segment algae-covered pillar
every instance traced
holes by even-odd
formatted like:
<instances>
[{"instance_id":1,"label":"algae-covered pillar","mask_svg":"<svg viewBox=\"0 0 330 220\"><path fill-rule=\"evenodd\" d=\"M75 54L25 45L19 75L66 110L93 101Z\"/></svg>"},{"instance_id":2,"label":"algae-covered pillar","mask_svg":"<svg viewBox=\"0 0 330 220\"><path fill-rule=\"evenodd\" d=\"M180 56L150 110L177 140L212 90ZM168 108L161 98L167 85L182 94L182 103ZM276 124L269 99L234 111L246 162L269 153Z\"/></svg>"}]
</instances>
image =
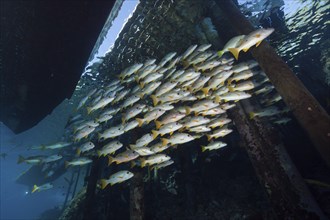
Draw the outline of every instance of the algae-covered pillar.
<instances>
[{"instance_id":1,"label":"algae-covered pillar","mask_svg":"<svg viewBox=\"0 0 330 220\"><path fill-rule=\"evenodd\" d=\"M271 82L282 97L287 106L291 109L295 117L306 132L321 156L330 168L330 117L317 101L296 76L285 62L277 54L273 48L264 40L257 48L251 48L250 50L252 55L258 62L260 66L269 78ZM216 1L229 21L239 34L248 34L254 30L254 28L251 23L247 20L234 3L230 0L222 0L220 1Z\"/></svg>"},{"instance_id":2,"label":"algae-covered pillar","mask_svg":"<svg viewBox=\"0 0 330 220\"><path fill-rule=\"evenodd\" d=\"M248 155L258 177L259 181L266 191L270 202L278 219L325 219L324 215L310 192L286 151L276 130L266 122L258 119L254 120L249 120L244 110L249 110L252 106L251 101L247 100L236 105L238 106L229 112L231 117L235 123L238 132L245 143Z\"/></svg>"},{"instance_id":3,"label":"algae-covered pillar","mask_svg":"<svg viewBox=\"0 0 330 220\"><path fill-rule=\"evenodd\" d=\"M130 184L130 200L129 204L130 208L129 213L130 211L130 219L133 220L143 220L144 218L144 188L143 175L143 171L141 168L137 168L133 170L134 175ZM132 142L134 143L143 134L142 129L138 129L138 130L133 131L130 137Z\"/></svg>"},{"instance_id":4,"label":"algae-covered pillar","mask_svg":"<svg viewBox=\"0 0 330 220\"><path fill-rule=\"evenodd\" d=\"M133 220L143 220L144 218L144 188L143 175L142 170L135 172L134 176L131 181L130 190L130 219Z\"/></svg>"}]
</instances>

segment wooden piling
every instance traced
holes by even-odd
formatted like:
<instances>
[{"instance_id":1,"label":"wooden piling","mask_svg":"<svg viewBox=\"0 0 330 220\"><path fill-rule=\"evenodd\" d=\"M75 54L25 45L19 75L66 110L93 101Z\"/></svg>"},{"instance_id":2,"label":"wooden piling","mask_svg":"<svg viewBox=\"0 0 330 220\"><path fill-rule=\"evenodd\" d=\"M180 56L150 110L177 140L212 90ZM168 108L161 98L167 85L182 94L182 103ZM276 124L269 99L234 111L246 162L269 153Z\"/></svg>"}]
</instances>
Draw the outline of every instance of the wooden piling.
<instances>
[{"instance_id":1,"label":"wooden piling","mask_svg":"<svg viewBox=\"0 0 330 220\"><path fill-rule=\"evenodd\" d=\"M311 194L285 149L276 130L264 121L257 120L249 120L247 115L244 111L252 107L251 103L247 100L238 105L238 107L230 111L230 115L233 120L240 135L245 142L247 152L255 170L260 183L264 186L275 213L279 219L326 219L326 218Z\"/></svg>"},{"instance_id":2,"label":"wooden piling","mask_svg":"<svg viewBox=\"0 0 330 220\"><path fill-rule=\"evenodd\" d=\"M322 107L296 76L285 62L277 54L273 48L264 40L258 47L254 47L249 50L254 58L258 61L259 65L269 78L271 82L282 97L286 104L292 111L297 120L306 132L315 147L325 162L330 168L330 118L326 111ZM250 23L231 0L223 0L219 1L216 1L219 6L238 34L248 34L254 30L255 30L251 23Z\"/></svg>"}]
</instances>

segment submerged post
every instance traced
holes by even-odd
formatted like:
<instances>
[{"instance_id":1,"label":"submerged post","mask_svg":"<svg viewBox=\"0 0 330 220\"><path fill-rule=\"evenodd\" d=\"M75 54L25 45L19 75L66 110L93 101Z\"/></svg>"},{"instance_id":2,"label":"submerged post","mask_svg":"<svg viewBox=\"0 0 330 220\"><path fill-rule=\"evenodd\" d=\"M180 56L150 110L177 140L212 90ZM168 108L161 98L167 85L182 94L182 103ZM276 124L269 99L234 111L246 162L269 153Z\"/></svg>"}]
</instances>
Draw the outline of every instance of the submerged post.
<instances>
[{"instance_id":1,"label":"submerged post","mask_svg":"<svg viewBox=\"0 0 330 220\"><path fill-rule=\"evenodd\" d=\"M130 200L129 204L130 208L130 219L133 220L143 220L144 218L144 187L143 174L143 170L140 168L136 168L136 170L130 184ZM141 129L132 132L131 137L131 141L135 142L143 134Z\"/></svg>"},{"instance_id":2,"label":"submerged post","mask_svg":"<svg viewBox=\"0 0 330 220\"><path fill-rule=\"evenodd\" d=\"M133 220L143 220L144 218L144 186L142 170L138 171L137 171L132 179L130 187L130 219Z\"/></svg>"},{"instance_id":3,"label":"submerged post","mask_svg":"<svg viewBox=\"0 0 330 220\"><path fill-rule=\"evenodd\" d=\"M248 109L252 106L249 100L237 105L237 107L229 112L231 117L235 123L238 132L244 141L247 152L258 177L259 181L266 191L270 202L278 219L326 219L319 207L290 158L284 147L276 130L259 119L253 120L249 120L243 109Z\"/></svg>"},{"instance_id":4,"label":"submerged post","mask_svg":"<svg viewBox=\"0 0 330 220\"><path fill-rule=\"evenodd\" d=\"M325 162L330 168L330 118L326 111L322 107L296 76L285 62L277 54L273 48L264 40L257 48L251 48L250 50L252 55L258 62L260 66L269 78L271 82L282 97L287 106L291 109L295 117L306 132L314 145ZM224 0L220 1L216 1L219 6L228 19L239 34L248 34L254 30L254 28L251 23L247 20L234 3L230 0Z\"/></svg>"}]
</instances>

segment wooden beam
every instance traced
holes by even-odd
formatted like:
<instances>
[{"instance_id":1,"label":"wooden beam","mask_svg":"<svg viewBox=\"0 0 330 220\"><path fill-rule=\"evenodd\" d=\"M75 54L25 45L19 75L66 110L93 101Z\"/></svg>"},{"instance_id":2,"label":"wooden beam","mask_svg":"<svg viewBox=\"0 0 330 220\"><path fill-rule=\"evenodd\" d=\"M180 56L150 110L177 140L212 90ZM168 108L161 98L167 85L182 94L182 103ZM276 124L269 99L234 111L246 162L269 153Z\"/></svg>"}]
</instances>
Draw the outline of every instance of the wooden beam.
<instances>
[{"instance_id":1,"label":"wooden beam","mask_svg":"<svg viewBox=\"0 0 330 220\"><path fill-rule=\"evenodd\" d=\"M267 42L263 41L258 47L254 47L249 50L260 66L269 78L271 82L282 97L287 106L291 109L295 117L306 132L317 150L325 162L330 168L330 118L328 114L291 70L290 68ZM223 0L221 1L216 1L223 12L231 23L233 27L237 30L238 34L248 34L254 30L255 30L251 23L250 23L231 0Z\"/></svg>"}]
</instances>

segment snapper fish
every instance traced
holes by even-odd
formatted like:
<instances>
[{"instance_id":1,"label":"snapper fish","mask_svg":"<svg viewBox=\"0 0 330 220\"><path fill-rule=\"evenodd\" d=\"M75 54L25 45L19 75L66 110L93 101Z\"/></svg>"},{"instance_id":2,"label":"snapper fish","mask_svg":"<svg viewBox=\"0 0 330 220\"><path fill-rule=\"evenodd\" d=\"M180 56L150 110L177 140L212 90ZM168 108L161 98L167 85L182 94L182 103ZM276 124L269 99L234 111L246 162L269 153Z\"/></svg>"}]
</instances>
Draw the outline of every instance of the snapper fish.
<instances>
[{"instance_id":1,"label":"snapper fish","mask_svg":"<svg viewBox=\"0 0 330 220\"><path fill-rule=\"evenodd\" d=\"M42 160L43 163L48 163L53 162L59 160L63 158L62 155L58 154L54 154L56 155L52 155L47 157L43 159Z\"/></svg>"},{"instance_id":2,"label":"snapper fish","mask_svg":"<svg viewBox=\"0 0 330 220\"><path fill-rule=\"evenodd\" d=\"M32 156L24 158L23 156L19 155L19 157L17 163L18 164L20 164L24 162L28 164L40 164L43 160L44 158L45 160L45 156L37 155L39 156Z\"/></svg>"},{"instance_id":3,"label":"snapper fish","mask_svg":"<svg viewBox=\"0 0 330 220\"><path fill-rule=\"evenodd\" d=\"M105 156L110 154L114 154L118 149L122 148L123 144L121 142L114 140L116 141L112 141L105 145L99 150L97 150L97 153L98 157Z\"/></svg>"},{"instance_id":4,"label":"snapper fish","mask_svg":"<svg viewBox=\"0 0 330 220\"><path fill-rule=\"evenodd\" d=\"M148 133L148 134L143 135L142 137L137 140L135 144L132 144L130 145L131 149L134 149L147 146L152 140L153 142L153 135Z\"/></svg>"},{"instance_id":5,"label":"snapper fish","mask_svg":"<svg viewBox=\"0 0 330 220\"><path fill-rule=\"evenodd\" d=\"M166 115L162 117L162 120L157 120L155 121L156 127L156 129L158 129L163 125L165 125L169 123L176 122L180 120L186 116L186 114L175 110L174 112L174 110L170 112Z\"/></svg>"},{"instance_id":6,"label":"snapper fish","mask_svg":"<svg viewBox=\"0 0 330 220\"><path fill-rule=\"evenodd\" d=\"M233 131L232 129L225 128L222 128L215 130L213 133L209 134L206 135L208 139L209 142L212 139L216 139L220 137L224 137L225 136Z\"/></svg>"},{"instance_id":7,"label":"snapper fish","mask_svg":"<svg viewBox=\"0 0 330 220\"><path fill-rule=\"evenodd\" d=\"M223 49L217 52L218 56L221 57L224 53L229 52L228 48L234 48L238 46L241 42L245 36L246 35L240 35L236 36L232 38L224 45Z\"/></svg>"},{"instance_id":8,"label":"snapper fish","mask_svg":"<svg viewBox=\"0 0 330 220\"><path fill-rule=\"evenodd\" d=\"M65 168L68 168L70 166L80 166L88 164L92 162L92 160L86 157L80 157L71 161L65 161Z\"/></svg>"},{"instance_id":9,"label":"snapper fish","mask_svg":"<svg viewBox=\"0 0 330 220\"><path fill-rule=\"evenodd\" d=\"M68 142L58 142L53 144L47 145L43 145L32 147L31 148L31 149L38 150L50 150L59 149L72 145L72 143Z\"/></svg>"},{"instance_id":10,"label":"snapper fish","mask_svg":"<svg viewBox=\"0 0 330 220\"><path fill-rule=\"evenodd\" d=\"M148 165L149 166L156 164L162 163L171 159L168 155L164 154L157 154L150 156L147 158L142 158L141 161L141 166L142 168Z\"/></svg>"},{"instance_id":11,"label":"snapper fish","mask_svg":"<svg viewBox=\"0 0 330 220\"><path fill-rule=\"evenodd\" d=\"M227 146L227 144L223 142L219 141L214 141L216 142L211 142L206 146L202 146L202 152L205 152L206 150L210 150L208 151L214 150Z\"/></svg>"},{"instance_id":12,"label":"snapper fish","mask_svg":"<svg viewBox=\"0 0 330 220\"><path fill-rule=\"evenodd\" d=\"M77 155L80 156L80 154L91 150L96 146L91 142L90 141L88 142L87 142L82 145L78 148L77 149Z\"/></svg>"},{"instance_id":13,"label":"snapper fish","mask_svg":"<svg viewBox=\"0 0 330 220\"><path fill-rule=\"evenodd\" d=\"M119 76L120 79L123 80L127 77L131 76L131 75L139 70L143 65L144 64L139 63L137 64L135 64L125 69Z\"/></svg>"},{"instance_id":14,"label":"snapper fish","mask_svg":"<svg viewBox=\"0 0 330 220\"><path fill-rule=\"evenodd\" d=\"M177 130L178 130L183 127L183 125L177 122L173 122L169 123L161 127L158 131L156 130L152 130L153 138L154 139L159 135L163 136L164 135L168 133L171 135Z\"/></svg>"},{"instance_id":15,"label":"snapper fish","mask_svg":"<svg viewBox=\"0 0 330 220\"><path fill-rule=\"evenodd\" d=\"M105 189L109 183L111 186L118 183L121 183L133 177L135 175L129 171L125 170L123 170L118 172L114 174L113 174L108 178L110 179L101 179L100 181L101 185L101 189Z\"/></svg>"},{"instance_id":16,"label":"snapper fish","mask_svg":"<svg viewBox=\"0 0 330 220\"><path fill-rule=\"evenodd\" d=\"M239 91L234 91L236 92L231 92L224 94L220 96L216 96L216 99L219 100L225 100L225 102L231 101L235 101L236 102L240 100L249 98L252 96L248 93Z\"/></svg>"},{"instance_id":17,"label":"snapper fish","mask_svg":"<svg viewBox=\"0 0 330 220\"><path fill-rule=\"evenodd\" d=\"M195 139L192 135L185 133L177 133L168 138L162 138L162 145L164 146L168 144L171 146L179 144L181 144L189 142Z\"/></svg>"},{"instance_id":18,"label":"snapper fish","mask_svg":"<svg viewBox=\"0 0 330 220\"><path fill-rule=\"evenodd\" d=\"M115 157L112 157L108 155L108 166L109 166L113 163L120 164L122 163L131 161L139 157L139 154L136 152L132 150L127 149L127 150L119 154Z\"/></svg>"},{"instance_id":19,"label":"snapper fish","mask_svg":"<svg viewBox=\"0 0 330 220\"><path fill-rule=\"evenodd\" d=\"M272 33L274 32L274 28L268 28L266 29L263 28L256 30L245 36L236 47L230 48L227 49L232 53L236 60L238 59L239 53L242 49L245 53L246 52L253 46L256 45L256 47L258 47L260 43Z\"/></svg>"},{"instance_id":20,"label":"snapper fish","mask_svg":"<svg viewBox=\"0 0 330 220\"><path fill-rule=\"evenodd\" d=\"M157 164L153 165L151 168L151 170L158 170L163 168L169 166L175 162L172 160L167 160L167 161Z\"/></svg>"},{"instance_id":21,"label":"snapper fish","mask_svg":"<svg viewBox=\"0 0 330 220\"><path fill-rule=\"evenodd\" d=\"M104 141L106 139L110 138L114 138L118 136L119 136L124 133L124 129L123 125L120 124L120 125L112 127L106 130L102 133L99 133L98 136L99 141Z\"/></svg>"},{"instance_id":22,"label":"snapper fish","mask_svg":"<svg viewBox=\"0 0 330 220\"><path fill-rule=\"evenodd\" d=\"M96 103L95 104L95 105L88 107L87 108L87 113L89 114L99 109L103 108L112 102L115 98L114 96L107 96L103 98L102 98Z\"/></svg>"},{"instance_id":23,"label":"snapper fish","mask_svg":"<svg viewBox=\"0 0 330 220\"><path fill-rule=\"evenodd\" d=\"M149 112L146 113L144 117L145 118L136 118L136 120L139 124L139 128L140 127L145 123L149 124L151 121L155 120L165 113L167 111L160 109L154 109L153 111Z\"/></svg>"},{"instance_id":24,"label":"snapper fish","mask_svg":"<svg viewBox=\"0 0 330 220\"><path fill-rule=\"evenodd\" d=\"M47 183L39 186L35 185L34 185L32 190L31 193L38 192L46 190L53 188L53 185L51 183Z\"/></svg>"},{"instance_id":25,"label":"snapper fish","mask_svg":"<svg viewBox=\"0 0 330 220\"><path fill-rule=\"evenodd\" d=\"M77 132L74 137L73 140L74 138L74 142L78 142L82 139L84 138L88 138L89 134L91 134L95 129L96 128L91 126L87 126Z\"/></svg>"},{"instance_id":26,"label":"snapper fish","mask_svg":"<svg viewBox=\"0 0 330 220\"><path fill-rule=\"evenodd\" d=\"M282 111L276 107L275 106L272 106L268 107L259 111L255 112L250 112L249 115L250 119L252 119L256 117L266 117L275 115L283 113L283 111Z\"/></svg>"},{"instance_id":27,"label":"snapper fish","mask_svg":"<svg viewBox=\"0 0 330 220\"><path fill-rule=\"evenodd\" d=\"M181 60L185 60L190 54L192 54L197 47L199 45L191 45L182 55Z\"/></svg>"}]
</instances>

